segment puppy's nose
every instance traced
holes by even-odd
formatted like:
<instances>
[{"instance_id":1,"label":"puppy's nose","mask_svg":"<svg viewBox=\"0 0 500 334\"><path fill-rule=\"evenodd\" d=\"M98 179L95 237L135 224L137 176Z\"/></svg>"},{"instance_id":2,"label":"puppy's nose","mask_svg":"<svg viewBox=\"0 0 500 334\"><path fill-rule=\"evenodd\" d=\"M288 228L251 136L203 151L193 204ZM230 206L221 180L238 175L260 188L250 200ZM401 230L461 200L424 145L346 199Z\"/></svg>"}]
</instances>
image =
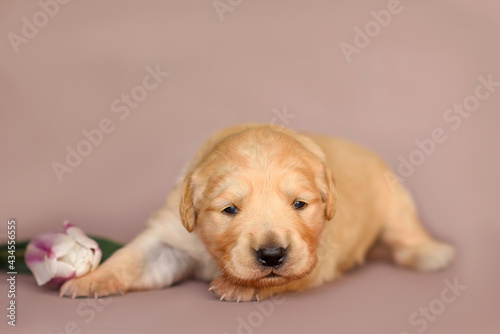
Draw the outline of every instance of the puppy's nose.
<instances>
[{"instance_id":1,"label":"puppy's nose","mask_svg":"<svg viewBox=\"0 0 500 334\"><path fill-rule=\"evenodd\" d=\"M263 248L258 250L257 253L257 257L259 261L262 265L271 267L276 266L282 264L285 258L286 254L286 249L281 247L279 248Z\"/></svg>"}]
</instances>

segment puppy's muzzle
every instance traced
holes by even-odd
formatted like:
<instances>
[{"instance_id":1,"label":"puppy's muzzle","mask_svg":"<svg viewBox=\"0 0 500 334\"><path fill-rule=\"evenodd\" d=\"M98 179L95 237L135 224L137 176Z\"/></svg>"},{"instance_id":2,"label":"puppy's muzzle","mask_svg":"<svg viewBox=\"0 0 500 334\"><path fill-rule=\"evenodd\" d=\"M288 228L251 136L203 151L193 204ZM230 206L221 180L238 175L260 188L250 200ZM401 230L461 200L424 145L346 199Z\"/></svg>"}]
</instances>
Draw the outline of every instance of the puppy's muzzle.
<instances>
[{"instance_id":1,"label":"puppy's muzzle","mask_svg":"<svg viewBox=\"0 0 500 334\"><path fill-rule=\"evenodd\" d=\"M262 248L257 250L256 255L258 260L263 266L270 267L275 267L281 265L285 260L287 252L285 248L281 247L275 247L273 248Z\"/></svg>"}]
</instances>

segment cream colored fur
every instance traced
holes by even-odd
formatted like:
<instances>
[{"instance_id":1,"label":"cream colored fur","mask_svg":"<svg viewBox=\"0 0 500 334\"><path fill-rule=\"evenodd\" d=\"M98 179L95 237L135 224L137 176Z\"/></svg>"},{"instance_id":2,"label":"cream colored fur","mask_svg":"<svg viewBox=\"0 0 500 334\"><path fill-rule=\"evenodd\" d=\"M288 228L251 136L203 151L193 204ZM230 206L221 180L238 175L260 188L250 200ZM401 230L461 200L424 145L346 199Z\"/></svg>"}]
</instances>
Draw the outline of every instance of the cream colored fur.
<instances>
[{"instance_id":1,"label":"cream colored fur","mask_svg":"<svg viewBox=\"0 0 500 334\"><path fill-rule=\"evenodd\" d=\"M454 253L451 247L432 238L421 225L411 195L393 177L386 165L373 153L350 142L323 136L296 133L285 128L266 125L248 124L223 130L209 139L196 155L176 186L169 195L165 206L150 219L147 229L93 272L65 283L61 288L61 295L74 297L87 296L96 297L124 293L128 291L162 288L189 278L211 281L210 289L221 299L233 301L259 300L280 293L305 289L323 284L364 261L373 246L385 247L395 263L422 271L438 270L449 264ZM261 267L255 257L255 251L270 243L287 248L287 256L284 265L274 268ZM224 207L235 202L240 206L237 215L229 215L223 212ZM292 204L299 199L309 203L303 210L294 209Z\"/></svg>"}]
</instances>

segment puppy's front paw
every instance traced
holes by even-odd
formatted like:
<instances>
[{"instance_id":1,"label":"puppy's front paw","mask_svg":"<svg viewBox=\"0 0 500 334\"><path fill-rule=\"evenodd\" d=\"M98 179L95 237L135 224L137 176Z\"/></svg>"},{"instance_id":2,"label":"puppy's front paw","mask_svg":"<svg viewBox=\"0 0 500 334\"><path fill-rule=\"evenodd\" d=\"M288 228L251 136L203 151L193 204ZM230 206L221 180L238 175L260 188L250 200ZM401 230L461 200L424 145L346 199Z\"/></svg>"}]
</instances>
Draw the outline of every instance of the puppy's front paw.
<instances>
[{"instance_id":1,"label":"puppy's front paw","mask_svg":"<svg viewBox=\"0 0 500 334\"><path fill-rule=\"evenodd\" d=\"M127 288L118 280L116 276L110 273L103 273L98 270L84 276L66 281L60 288L60 297L64 296L73 298L80 297L88 297L95 298L113 295L123 295Z\"/></svg>"},{"instance_id":2,"label":"puppy's front paw","mask_svg":"<svg viewBox=\"0 0 500 334\"><path fill-rule=\"evenodd\" d=\"M251 287L236 285L229 281L223 276L220 276L211 282L209 290L213 292L220 300L229 301L234 301L238 302L243 301L258 301L262 299L259 293L259 289Z\"/></svg>"}]
</instances>

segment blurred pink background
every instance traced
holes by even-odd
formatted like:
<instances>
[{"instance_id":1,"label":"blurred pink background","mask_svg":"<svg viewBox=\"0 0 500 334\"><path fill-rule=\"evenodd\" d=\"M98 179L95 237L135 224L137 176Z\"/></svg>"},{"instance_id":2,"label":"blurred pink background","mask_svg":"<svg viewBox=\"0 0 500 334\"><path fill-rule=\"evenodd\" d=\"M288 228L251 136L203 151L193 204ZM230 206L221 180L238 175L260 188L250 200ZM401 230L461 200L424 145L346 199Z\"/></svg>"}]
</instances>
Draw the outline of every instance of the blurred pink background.
<instances>
[{"instance_id":1,"label":"blurred pink background","mask_svg":"<svg viewBox=\"0 0 500 334\"><path fill-rule=\"evenodd\" d=\"M424 333L500 333L498 317L500 290L498 285L500 240L498 201L500 159L498 154L500 87L479 88L484 100L474 99L481 76L500 83L500 4L494 1L236 1L70 1L7 1L0 2L0 122L1 184L0 207L5 226L0 232L4 243L7 219L16 218L18 240L61 227L66 218L93 235L109 236L125 243L142 230L149 215L161 206L184 165L210 134L227 126L247 122L277 123L295 129L345 137L371 148L397 170L402 160L417 162L404 182L414 195L426 225L436 235L456 245L458 256L454 266L443 272L426 276L381 263L371 264L319 289L290 295L257 325L251 327L252 333L419 333L424 325L411 325L409 317L439 298L446 281L457 280L468 288L425 326ZM32 277L17 277L18 322L15 329L7 325L4 314L0 329L18 333L61 333L72 320L83 333L238 333L240 322L258 310L253 303L237 304L219 302L208 292L206 283L192 282L157 292L133 293L124 298L115 298L92 318L77 313L82 300L59 299L54 291L37 288ZM89 153L72 171L56 176L54 162L66 165L67 147ZM421 152L415 141L426 141L438 127L446 138L428 156ZM95 130L103 122L108 122L108 133L101 137L94 131L96 145L86 146L83 132ZM447 110L465 102L473 110L468 117ZM1 305L7 304L6 283L2 278Z\"/></svg>"}]
</instances>

